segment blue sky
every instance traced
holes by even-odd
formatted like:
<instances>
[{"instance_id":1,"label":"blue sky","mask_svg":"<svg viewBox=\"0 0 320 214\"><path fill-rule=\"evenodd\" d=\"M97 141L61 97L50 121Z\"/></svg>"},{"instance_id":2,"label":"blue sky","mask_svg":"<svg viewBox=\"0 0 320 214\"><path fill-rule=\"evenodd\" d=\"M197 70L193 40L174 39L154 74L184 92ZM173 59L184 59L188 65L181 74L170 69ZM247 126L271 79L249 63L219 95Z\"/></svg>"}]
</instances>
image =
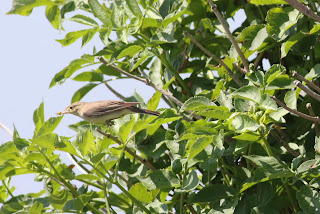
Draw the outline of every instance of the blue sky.
<instances>
[{"instance_id":1,"label":"blue sky","mask_svg":"<svg viewBox=\"0 0 320 214\"><path fill-rule=\"evenodd\" d=\"M0 24L1 28L0 39L0 122L6 125L9 129L13 130L13 123L22 138L32 138L34 128L33 119L33 112L43 100L44 102L46 119L56 116L57 112L62 110L70 104L72 96L76 90L85 84L85 83L68 80L62 86L58 86L48 89L49 84L54 75L68 65L71 60L78 58L85 53L92 53L94 44L99 51L103 46L98 38L93 39L88 45L82 48L80 41L66 47L62 47L62 45L54 40L64 38L65 32L60 32L54 29L46 19L44 13L44 8L35 8L31 15L26 17L15 15L5 15L11 8L12 2L8 0L5 1L0 1ZM137 81L131 80L123 80L109 83L124 96L131 96L135 90L144 97L146 102L152 96L154 90ZM14 176L13 181L17 189L15 193L25 193L37 191L35 189L42 189L42 183L33 182L34 175ZM107 100L118 100L106 87L102 85L97 87L87 94L83 99L84 101ZM71 115L66 115L55 132L63 136L73 136L76 134L66 126L79 121L81 119ZM83 29L81 25L65 22L64 27L66 32ZM4 143L11 140L11 137L0 128L0 144ZM243 14L239 13L236 18L237 22L244 19ZM232 27L236 26L232 23Z\"/></svg>"}]
</instances>

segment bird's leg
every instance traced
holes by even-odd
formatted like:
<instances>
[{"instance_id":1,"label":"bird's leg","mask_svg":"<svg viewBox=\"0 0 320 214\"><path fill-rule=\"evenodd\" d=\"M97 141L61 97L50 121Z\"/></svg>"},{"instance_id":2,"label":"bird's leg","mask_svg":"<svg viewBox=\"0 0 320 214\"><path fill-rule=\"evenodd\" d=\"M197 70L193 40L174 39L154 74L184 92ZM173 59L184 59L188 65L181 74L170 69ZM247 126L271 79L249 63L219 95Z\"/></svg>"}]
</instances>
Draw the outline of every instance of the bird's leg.
<instances>
[{"instance_id":1,"label":"bird's leg","mask_svg":"<svg viewBox=\"0 0 320 214\"><path fill-rule=\"evenodd\" d=\"M110 127L116 124L114 121L110 120L106 120L106 125Z\"/></svg>"}]
</instances>

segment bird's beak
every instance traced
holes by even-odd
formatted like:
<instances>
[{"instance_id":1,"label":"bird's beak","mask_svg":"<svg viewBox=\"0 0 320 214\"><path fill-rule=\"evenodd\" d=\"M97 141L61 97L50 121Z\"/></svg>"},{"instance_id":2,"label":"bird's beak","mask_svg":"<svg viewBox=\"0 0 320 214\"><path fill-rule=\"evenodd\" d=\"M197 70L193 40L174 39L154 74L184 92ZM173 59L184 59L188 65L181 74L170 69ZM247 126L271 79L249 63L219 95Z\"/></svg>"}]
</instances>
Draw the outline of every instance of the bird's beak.
<instances>
[{"instance_id":1,"label":"bird's beak","mask_svg":"<svg viewBox=\"0 0 320 214\"><path fill-rule=\"evenodd\" d=\"M69 113L65 111L62 112L57 112L57 115L63 115Z\"/></svg>"}]
</instances>

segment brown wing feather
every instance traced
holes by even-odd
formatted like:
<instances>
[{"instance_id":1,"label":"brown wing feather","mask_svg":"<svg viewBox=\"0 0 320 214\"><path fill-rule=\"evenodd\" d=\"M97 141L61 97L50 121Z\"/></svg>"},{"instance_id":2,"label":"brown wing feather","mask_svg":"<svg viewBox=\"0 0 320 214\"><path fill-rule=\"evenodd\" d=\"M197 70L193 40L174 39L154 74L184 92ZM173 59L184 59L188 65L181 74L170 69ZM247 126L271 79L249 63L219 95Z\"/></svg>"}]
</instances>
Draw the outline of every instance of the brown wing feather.
<instances>
[{"instance_id":1,"label":"brown wing feather","mask_svg":"<svg viewBox=\"0 0 320 214\"><path fill-rule=\"evenodd\" d=\"M109 114L119 110L140 104L139 102L133 102L115 101L97 101L99 102L95 102L95 104L88 103L85 110L84 109L83 115L87 117L99 117L102 115Z\"/></svg>"}]
</instances>

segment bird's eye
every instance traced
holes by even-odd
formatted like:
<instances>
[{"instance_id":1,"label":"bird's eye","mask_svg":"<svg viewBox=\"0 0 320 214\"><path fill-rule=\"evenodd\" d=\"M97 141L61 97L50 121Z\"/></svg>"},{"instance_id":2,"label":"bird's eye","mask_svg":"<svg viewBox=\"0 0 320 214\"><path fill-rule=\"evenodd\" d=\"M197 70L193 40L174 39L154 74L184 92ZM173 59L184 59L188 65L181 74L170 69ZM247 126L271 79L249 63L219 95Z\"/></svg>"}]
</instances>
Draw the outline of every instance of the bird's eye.
<instances>
[{"instance_id":1,"label":"bird's eye","mask_svg":"<svg viewBox=\"0 0 320 214\"><path fill-rule=\"evenodd\" d=\"M70 109L71 111L73 107L69 107Z\"/></svg>"}]
</instances>

